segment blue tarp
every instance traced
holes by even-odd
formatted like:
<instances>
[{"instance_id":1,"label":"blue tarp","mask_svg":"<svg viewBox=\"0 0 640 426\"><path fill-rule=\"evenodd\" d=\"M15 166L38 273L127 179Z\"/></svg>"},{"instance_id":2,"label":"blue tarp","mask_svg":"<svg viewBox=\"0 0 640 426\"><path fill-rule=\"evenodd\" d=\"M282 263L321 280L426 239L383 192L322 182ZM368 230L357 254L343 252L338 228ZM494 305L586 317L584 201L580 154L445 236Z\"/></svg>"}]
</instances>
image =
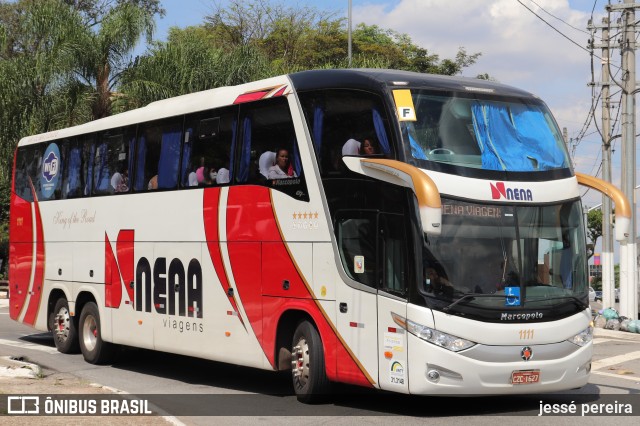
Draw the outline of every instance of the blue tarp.
<instances>
[{"instance_id":1,"label":"blue tarp","mask_svg":"<svg viewBox=\"0 0 640 426\"><path fill-rule=\"evenodd\" d=\"M543 114L540 110L534 107L523 105L506 105L476 101L471 105L474 129L481 152L482 168L489 170L514 171L541 171L566 167L564 154L555 137L551 132Z\"/></svg>"}]
</instances>

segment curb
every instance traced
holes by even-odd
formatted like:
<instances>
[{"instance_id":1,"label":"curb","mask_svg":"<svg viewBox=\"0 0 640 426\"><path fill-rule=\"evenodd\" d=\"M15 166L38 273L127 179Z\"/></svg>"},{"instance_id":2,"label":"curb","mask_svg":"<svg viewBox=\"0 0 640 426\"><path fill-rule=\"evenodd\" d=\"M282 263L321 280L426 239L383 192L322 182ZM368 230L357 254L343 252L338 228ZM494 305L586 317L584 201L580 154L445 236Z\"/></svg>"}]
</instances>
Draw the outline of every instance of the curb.
<instances>
[{"instance_id":1,"label":"curb","mask_svg":"<svg viewBox=\"0 0 640 426\"><path fill-rule=\"evenodd\" d=\"M42 373L42 369L39 365L23 361L20 359L14 359L8 356L0 357L0 377L10 377L29 378L31 379L39 377Z\"/></svg>"}]
</instances>

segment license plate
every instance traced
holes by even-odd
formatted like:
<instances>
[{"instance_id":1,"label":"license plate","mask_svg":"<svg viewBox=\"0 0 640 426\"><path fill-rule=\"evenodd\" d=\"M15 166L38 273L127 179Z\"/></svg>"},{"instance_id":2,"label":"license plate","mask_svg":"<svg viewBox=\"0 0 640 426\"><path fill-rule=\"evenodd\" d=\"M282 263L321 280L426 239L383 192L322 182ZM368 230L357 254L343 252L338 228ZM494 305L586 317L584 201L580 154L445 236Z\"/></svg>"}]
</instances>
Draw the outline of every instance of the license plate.
<instances>
[{"instance_id":1,"label":"license plate","mask_svg":"<svg viewBox=\"0 0 640 426\"><path fill-rule=\"evenodd\" d=\"M539 382L540 370L529 370L525 371L512 371L511 383L515 385L524 384L530 384Z\"/></svg>"}]
</instances>

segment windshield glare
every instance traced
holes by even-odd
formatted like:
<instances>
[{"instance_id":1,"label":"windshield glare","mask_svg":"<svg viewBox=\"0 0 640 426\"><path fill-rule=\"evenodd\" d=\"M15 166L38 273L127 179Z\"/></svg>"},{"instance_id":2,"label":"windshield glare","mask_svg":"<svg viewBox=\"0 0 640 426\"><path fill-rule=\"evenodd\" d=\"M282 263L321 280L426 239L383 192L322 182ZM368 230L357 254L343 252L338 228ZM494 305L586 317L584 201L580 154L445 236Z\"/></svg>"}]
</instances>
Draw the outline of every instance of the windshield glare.
<instances>
[{"instance_id":1,"label":"windshield glare","mask_svg":"<svg viewBox=\"0 0 640 426\"><path fill-rule=\"evenodd\" d=\"M404 144L408 154L420 167L429 168L428 161L489 170L527 172L569 168L569 161L563 139L547 107L540 101L534 98L520 99L503 99L480 94L475 95L454 93L446 95L413 89L411 93L415 111L415 119L401 122Z\"/></svg>"},{"instance_id":2,"label":"windshield glare","mask_svg":"<svg viewBox=\"0 0 640 426\"><path fill-rule=\"evenodd\" d=\"M508 306L514 308L532 308L549 307L568 297L584 298L587 290L585 241L580 205L578 201L546 206L486 205L443 199L442 209L443 215L442 233L438 236L426 235L423 253L423 280L421 292L426 296L444 300L455 300L467 294L480 294L485 296L465 299L464 305L498 308ZM509 300L505 295L518 292L518 298Z\"/></svg>"}]
</instances>

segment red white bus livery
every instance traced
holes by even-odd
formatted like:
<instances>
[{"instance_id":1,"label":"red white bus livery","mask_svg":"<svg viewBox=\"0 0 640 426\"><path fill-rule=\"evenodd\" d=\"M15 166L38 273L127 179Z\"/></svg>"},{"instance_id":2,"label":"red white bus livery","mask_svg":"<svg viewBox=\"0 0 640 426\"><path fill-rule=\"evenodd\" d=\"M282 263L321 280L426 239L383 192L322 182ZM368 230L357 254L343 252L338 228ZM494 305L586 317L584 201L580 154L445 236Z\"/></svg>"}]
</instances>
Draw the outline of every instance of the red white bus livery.
<instances>
[{"instance_id":1,"label":"red white bus livery","mask_svg":"<svg viewBox=\"0 0 640 426\"><path fill-rule=\"evenodd\" d=\"M331 381L415 394L496 394L545 392L580 387L588 382L592 346L583 226L578 184L597 187L603 183L573 173L555 123L543 102L526 92L489 82L384 70L337 70L304 72L160 101L143 108L67 129L22 139L16 151L10 222L10 318L42 330L52 330L58 349L65 354L80 350L89 363L107 363L117 345L129 345L271 370L291 369L295 391L301 401L312 401L328 393ZM611 188L623 226L628 202ZM398 111L408 108L415 114L399 118Z\"/></svg>"}]
</instances>

